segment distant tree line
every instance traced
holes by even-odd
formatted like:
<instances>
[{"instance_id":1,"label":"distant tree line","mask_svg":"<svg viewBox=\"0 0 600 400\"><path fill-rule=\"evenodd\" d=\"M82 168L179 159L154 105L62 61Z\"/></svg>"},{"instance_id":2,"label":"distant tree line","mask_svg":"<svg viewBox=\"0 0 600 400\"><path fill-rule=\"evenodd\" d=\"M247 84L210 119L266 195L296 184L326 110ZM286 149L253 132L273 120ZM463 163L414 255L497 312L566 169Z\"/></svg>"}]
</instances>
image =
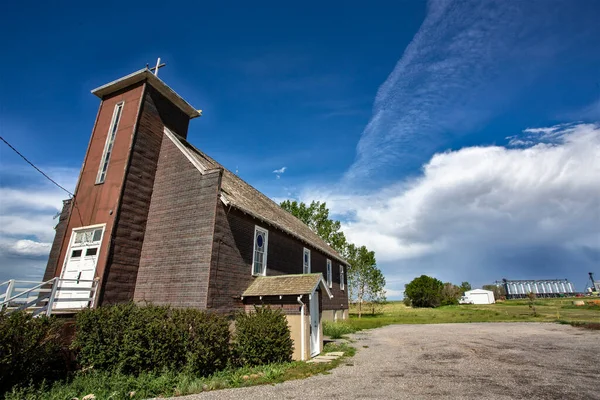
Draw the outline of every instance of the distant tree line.
<instances>
[{"instance_id":1,"label":"distant tree line","mask_svg":"<svg viewBox=\"0 0 600 400\"><path fill-rule=\"evenodd\" d=\"M437 279L426 275L422 275L414 279L409 283L405 285L404 302L407 306L418 307L435 307L447 305L457 305L461 296L472 289L470 282L463 282L459 285L455 285L449 282L444 283ZM495 299L505 299L506 295L504 286L490 285L483 285L482 288L493 292Z\"/></svg>"},{"instance_id":2,"label":"distant tree line","mask_svg":"<svg viewBox=\"0 0 600 400\"><path fill-rule=\"evenodd\" d=\"M359 319L364 311L365 306L373 313L386 301L386 297L384 288L386 283L384 275L377 265L374 251L370 251L364 246L358 246L348 242L341 230L341 222L329 218L329 211L325 202L313 201L308 205L302 202L286 200L279 205L303 222L349 262L349 267L346 272L348 283L348 289L349 299L357 304Z\"/></svg>"},{"instance_id":3,"label":"distant tree line","mask_svg":"<svg viewBox=\"0 0 600 400\"><path fill-rule=\"evenodd\" d=\"M471 290L471 286L469 282L462 282L459 286L448 282L444 283L437 279L426 275L422 275L409 283L405 285L404 298L404 303L409 306L418 307L435 307L447 305L455 305L459 303L459 299L467 291Z\"/></svg>"}]
</instances>

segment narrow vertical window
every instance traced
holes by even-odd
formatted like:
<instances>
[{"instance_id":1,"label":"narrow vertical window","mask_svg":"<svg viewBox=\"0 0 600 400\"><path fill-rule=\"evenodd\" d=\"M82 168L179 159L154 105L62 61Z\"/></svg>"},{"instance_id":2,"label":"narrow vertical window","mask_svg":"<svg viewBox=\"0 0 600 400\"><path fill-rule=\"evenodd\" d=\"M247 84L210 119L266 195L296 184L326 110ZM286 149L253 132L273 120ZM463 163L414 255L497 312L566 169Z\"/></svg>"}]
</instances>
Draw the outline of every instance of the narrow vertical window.
<instances>
[{"instance_id":1,"label":"narrow vertical window","mask_svg":"<svg viewBox=\"0 0 600 400\"><path fill-rule=\"evenodd\" d=\"M303 274L307 274L311 273L311 253L309 249L305 248L304 247L303 262Z\"/></svg>"},{"instance_id":2,"label":"narrow vertical window","mask_svg":"<svg viewBox=\"0 0 600 400\"><path fill-rule=\"evenodd\" d=\"M331 260L327 259L327 284L329 288L332 288L332 264Z\"/></svg>"},{"instance_id":3,"label":"narrow vertical window","mask_svg":"<svg viewBox=\"0 0 600 400\"><path fill-rule=\"evenodd\" d=\"M110 125L104 150L100 165L96 182L98 184L103 183L105 180L107 170L114 143L114 142L123 108L124 102L119 102L121 103L116 104L113 114L112 120Z\"/></svg>"},{"instance_id":4,"label":"narrow vertical window","mask_svg":"<svg viewBox=\"0 0 600 400\"><path fill-rule=\"evenodd\" d=\"M266 261L267 257L268 235L268 231L257 226L255 226L254 243L254 249L253 262L252 275L266 275Z\"/></svg>"},{"instance_id":5,"label":"narrow vertical window","mask_svg":"<svg viewBox=\"0 0 600 400\"><path fill-rule=\"evenodd\" d=\"M343 290L345 289L345 281L344 270L344 266L340 265L340 289Z\"/></svg>"}]
</instances>

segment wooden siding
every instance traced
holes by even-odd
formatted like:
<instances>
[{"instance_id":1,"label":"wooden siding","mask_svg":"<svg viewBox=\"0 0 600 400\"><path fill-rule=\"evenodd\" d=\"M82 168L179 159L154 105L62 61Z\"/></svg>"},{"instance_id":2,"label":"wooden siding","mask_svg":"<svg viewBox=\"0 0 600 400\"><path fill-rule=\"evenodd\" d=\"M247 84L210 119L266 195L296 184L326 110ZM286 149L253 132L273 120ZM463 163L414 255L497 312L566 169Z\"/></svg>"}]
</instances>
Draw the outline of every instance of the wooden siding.
<instances>
[{"instance_id":1,"label":"wooden siding","mask_svg":"<svg viewBox=\"0 0 600 400\"><path fill-rule=\"evenodd\" d=\"M55 276L60 276L61 274L73 229L96 224L106 224L104 237L100 247L96 271L96 276L103 277L110 243L110 238L120 194L124 180L125 170L129 159L131 142L144 86L142 82L108 96L101 102L76 189L76 196L73 202L66 227L65 233L60 246L61 250L58 258ZM106 141L115 106L120 101L124 101L124 106L115 139L104 183L100 184L95 183Z\"/></svg>"},{"instance_id":2,"label":"wooden siding","mask_svg":"<svg viewBox=\"0 0 600 400\"><path fill-rule=\"evenodd\" d=\"M101 304L119 303L133 300L137 276L157 167L165 126L182 129L181 134L186 135L189 118L169 102L151 86L147 85L136 132L133 139L131 156L127 170L111 247L106 275L101 296Z\"/></svg>"},{"instance_id":3,"label":"wooden siding","mask_svg":"<svg viewBox=\"0 0 600 400\"><path fill-rule=\"evenodd\" d=\"M138 302L150 302L156 304L167 304L177 307L206 308L212 244L221 175L219 171L202 175L176 146L171 140L165 137L162 145L150 207L149 215L137 279L134 300Z\"/></svg>"},{"instance_id":4,"label":"wooden siding","mask_svg":"<svg viewBox=\"0 0 600 400\"><path fill-rule=\"evenodd\" d=\"M302 273L302 260L304 246L311 250L312 272L321 272L326 279L326 256L318 250L303 243L291 236L249 216L234 208L229 208L220 203L217 210L213 248L213 259L211 265L211 271L208 308L212 308L222 312L230 312L244 308L240 297L244 290L253 282L254 278L251 273L255 224L268 230L267 276ZM339 290L339 263L334 262L332 267L333 273L333 288L330 289L333 295L333 299L326 298L322 300L324 309L348 309L347 292Z\"/></svg>"}]
</instances>

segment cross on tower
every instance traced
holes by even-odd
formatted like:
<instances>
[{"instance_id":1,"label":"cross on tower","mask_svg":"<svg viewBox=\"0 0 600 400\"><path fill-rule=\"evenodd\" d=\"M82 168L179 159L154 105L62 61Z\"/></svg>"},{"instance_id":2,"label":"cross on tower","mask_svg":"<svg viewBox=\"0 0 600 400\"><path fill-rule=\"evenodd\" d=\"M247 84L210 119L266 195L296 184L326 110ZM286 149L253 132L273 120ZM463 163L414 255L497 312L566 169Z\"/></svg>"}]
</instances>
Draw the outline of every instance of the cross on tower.
<instances>
[{"instance_id":1,"label":"cross on tower","mask_svg":"<svg viewBox=\"0 0 600 400\"><path fill-rule=\"evenodd\" d=\"M152 68L148 69L152 72L153 70L155 77L156 75L157 77L159 68L166 66L166 64L164 63L161 64L160 60L161 62L160 56L157 60L156 66ZM146 68L148 68L148 64L146 64Z\"/></svg>"}]
</instances>

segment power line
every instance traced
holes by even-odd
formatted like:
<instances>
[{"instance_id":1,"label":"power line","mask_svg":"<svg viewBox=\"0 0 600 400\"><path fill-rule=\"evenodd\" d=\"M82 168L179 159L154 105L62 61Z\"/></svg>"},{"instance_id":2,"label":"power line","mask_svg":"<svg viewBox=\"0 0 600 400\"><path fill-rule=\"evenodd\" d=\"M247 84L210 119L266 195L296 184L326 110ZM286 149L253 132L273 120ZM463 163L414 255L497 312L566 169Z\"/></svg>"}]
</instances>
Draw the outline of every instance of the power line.
<instances>
[{"instance_id":1,"label":"power line","mask_svg":"<svg viewBox=\"0 0 600 400\"><path fill-rule=\"evenodd\" d=\"M35 169L39 172L46 178L50 181L55 185L67 193L74 198L74 194L69 191L55 181L51 178L39 168L30 161L7 141L1 136L0 135L0 140L1 140L7 145L16 153Z\"/></svg>"},{"instance_id":2,"label":"power line","mask_svg":"<svg viewBox=\"0 0 600 400\"><path fill-rule=\"evenodd\" d=\"M66 189L55 181L34 164L29 160L21 153L0 135L0 139L10 148L24 160L47 179L55 185L67 193L72 197L73 201L73 205L77 212L80 220L83 225L83 220L78 206L76 202L75 195Z\"/></svg>"}]
</instances>

